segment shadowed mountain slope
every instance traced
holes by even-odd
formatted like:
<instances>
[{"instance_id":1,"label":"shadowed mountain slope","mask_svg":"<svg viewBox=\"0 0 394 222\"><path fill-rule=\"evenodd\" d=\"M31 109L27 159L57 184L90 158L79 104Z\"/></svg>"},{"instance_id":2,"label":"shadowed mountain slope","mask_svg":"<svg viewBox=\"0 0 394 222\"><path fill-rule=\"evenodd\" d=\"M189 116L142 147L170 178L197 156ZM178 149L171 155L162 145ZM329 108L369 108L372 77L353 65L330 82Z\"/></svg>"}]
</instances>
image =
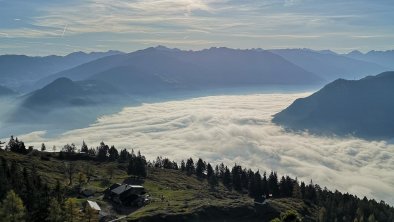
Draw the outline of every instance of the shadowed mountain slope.
<instances>
[{"instance_id":1,"label":"shadowed mountain slope","mask_svg":"<svg viewBox=\"0 0 394 222\"><path fill-rule=\"evenodd\" d=\"M104 57L121 53L117 51L109 51L107 52L94 52L90 53L78 52L72 53L66 56L56 56L34 57L22 55L4 55L0 56L0 82L10 88L23 92L28 91L34 82L49 75L89 62Z\"/></svg>"},{"instance_id":2,"label":"shadowed mountain slope","mask_svg":"<svg viewBox=\"0 0 394 222\"><path fill-rule=\"evenodd\" d=\"M306 129L315 133L325 133L342 135L349 134L366 138L379 139L394 138L394 72L386 72L375 76L371 76L358 80L354 81L339 79L331 83L312 95L306 98L297 99L287 108L274 116L273 122L283 125L291 129L300 130Z\"/></svg>"}]
</instances>

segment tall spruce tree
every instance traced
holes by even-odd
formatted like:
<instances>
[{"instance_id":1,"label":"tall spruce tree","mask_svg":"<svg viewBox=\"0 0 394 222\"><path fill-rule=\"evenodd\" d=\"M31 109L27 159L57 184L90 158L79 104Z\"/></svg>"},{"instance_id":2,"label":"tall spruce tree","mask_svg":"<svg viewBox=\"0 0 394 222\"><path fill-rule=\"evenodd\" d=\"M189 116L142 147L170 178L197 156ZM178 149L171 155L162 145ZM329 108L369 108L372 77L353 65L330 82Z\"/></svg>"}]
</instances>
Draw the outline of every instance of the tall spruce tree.
<instances>
[{"instance_id":1,"label":"tall spruce tree","mask_svg":"<svg viewBox=\"0 0 394 222\"><path fill-rule=\"evenodd\" d=\"M86 143L85 142L84 140L81 147L81 152L86 153L90 152L89 151L89 149Z\"/></svg>"},{"instance_id":2,"label":"tall spruce tree","mask_svg":"<svg viewBox=\"0 0 394 222\"><path fill-rule=\"evenodd\" d=\"M22 199L12 190L7 193L5 198L2 202L1 206L0 207L0 218L2 218L2 221L11 222L21 222L25 221L26 215L26 210L23 203Z\"/></svg>"},{"instance_id":3,"label":"tall spruce tree","mask_svg":"<svg viewBox=\"0 0 394 222\"><path fill-rule=\"evenodd\" d=\"M203 178L204 176L204 175L206 168L206 163L200 158L199 158L196 164L196 169L195 167L196 175L199 178Z\"/></svg>"},{"instance_id":4,"label":"tall spruce tree","mask_svg":"<svg viewBox=\"0 0 394 222\"><path fill-rule=\"evenodd\" d=\"M76 199L74 198L69 198L65 201L64 208L64 221L67 222L79 222L81 219L81 215L79 209L79 204L78 204Z\"/></svg>"},{"instance_id":5,"label":"tall spruce tree","mask_svg":"<svg viewBox=\"0 0 394 222\"><path fill-rule=\"evenodd\" d=\"M63 212L61 203L58 202L57 198L51 198L49 204L48 210L48 214L47 221L52 222L62 222L65 220L64 216L64 212Z\"/></svg>"}]
</instances>

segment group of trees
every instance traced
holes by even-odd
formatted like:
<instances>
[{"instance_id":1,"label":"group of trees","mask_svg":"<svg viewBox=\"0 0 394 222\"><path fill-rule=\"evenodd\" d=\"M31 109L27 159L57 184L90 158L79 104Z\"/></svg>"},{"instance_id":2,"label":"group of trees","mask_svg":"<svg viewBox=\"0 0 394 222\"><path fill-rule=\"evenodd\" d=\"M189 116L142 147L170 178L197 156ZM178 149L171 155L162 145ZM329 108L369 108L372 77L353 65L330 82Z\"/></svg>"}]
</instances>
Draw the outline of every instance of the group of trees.
<instances>
[{"instance_id":1,"label":"group of trees","mask_svg":"<svg viewBox=\"0 0 394 222\"><path fill-rule=\"evenodd\" d=\"M6 151L10 151L22 154L26 154L28 151L28 149L26 149L24 142L18 140L18 138L13 139L15 138L12 135L8 143L5 148Z\"/></svg>"},{"instance_id":2,"label":"group of trees","mask_svg":"<svg viewBox=\"0 0 394 222\"><path fill-rule=\"evenodd\" d=\"M127 155L129 160L128 169L128 174L130 175L134 175L142 177L146 177L147 173L147 163L145 157L141 155L141 154L138 150L138 154L136 156L132 150L132 153L131 153ZM127 150L124 151L127 152Z\"/></svg>"},{"instance_id":3,"label":"group of trees","mask_svg":"<svg viewBox=\"0 0 394 222\"><path fill-rule=\"evenodd\" d=\"M278 177L277 173L272 171L268 174L264 171L261 176L259 171L254 172L253 170L244 168L236 164L230 169L222 163L214 167L210 164L199 158L195 164L192 158L187 159L186 162L182 160L179 168L176 162L170 160L167 158L159 157L152 163L148 163L148 166L167 169L180 170L191 176L193 175L202 180L206 178L212 187L218 186L218 180L226 187L243 193L247 192L252 197L258 201L263 196L270 198L275 198L290 197L304 200L310 204L314 204L320 207L319 216L319 221L323 222L334 221L372 222L379 221L394 221L394 209L384 202L378 202L365 198L361 199L356 196L346 193L344 194L338 191L333 192L316 184L311 181L308 185L303 182L299 182L297 178L293 179L288 176ZM288 216L285 215L282 219Z\"/></svg>"},{"instance_id":4,"label":"group of trees","mask_svg":"<svg viewBox=\"0 0 394 222\"><path fill-rule=\"evenodd\" d=\"M0 200L2 200L0 207L0 221L9 222L35 221L39 222L46 221L56 222L70 221L98 221L97 214L88 210L83 213L80 210L80 206L74 198L66 198L66 188L57 180L55 187L50 187L44 182L43 182L34 165L30 168L22 167L14 161L9 162L1 156L0 161Z\"/></svg>"},{"instance_id":5,"label":"group of trees","mask_svg":"<svg viewBox=\"0 0 394 222\"><path fill-rule=\"evenodd\" d=\"M80 149L73 144L66 144L60 152L71 158L78 158L78 156L88 156L93 160L101 162L114 162L110 165L122 164L122 168L127 163L126 171L130 175L145 177L149 168L157 168L179 170L190 176L194 176L201 180L207 180L214 192L220 192L216 188L220 183L227 188L247 194L258 201L264 199L261 197L273 198L290 197L300 199L310 204L315 204L320 208L319 215L319 221L350 221L357 222L366 221L370 222L379 221L394 221L394 209L384 202L378 202L365 198L361 199L356 196L346 193L344 194L338 191L333 192L316 184L311 181L307 184L287 176L278 176L276 172L263 172L247 169L237 164L230 168L222 163L214 166L200 158L196 162L191 158L181 161L180 164L167 158L158 157L153 161L148 161L139 151L136 155L133 151L129 152L125 149L118 151L114 145L110 147L103 142L96 148L89 148L84 141ZM34 220L43 221L50 217L57 218L51 221L67 221L67 215L75 213L75 200L65 198L64 190L58 182L56 187L50 188L42 181L34 166L29 169L22 168L15 162L8 163L5 159L0 158L0 199L14 198L18 195L25 205L19 209ZM23 154L30 152L25 147L24 143L12 137L5 147L5 150ZM70 185L72 185L72 178L76 171L71 161L65 164L65 172L69 179ZM92 173L87 165L85 175L89 182ZM79 181L85 180L80 171ZM45 152L44 143L40 149ZM4 206L4 200L1 210L10 206ZM13 190L14 194L10 193L5 194ZM76 217L82 217L78 213Z\"/></svg>"},{"instance_id":6,"label":"group of trees","mask_svg":"<svg viewBox=\"0 0 394 222\"><path fill-rule=\"evenodd\" d=\"M26 167L21 168L19 164L14 161L9 162L1 156L0 161L0 199L5 198L5 194L11 190L12 190L19 196L20 196L24 203L26 203L26 208L28 216L32 218L41 219L41 221L45 220L48 209L48 201L51 195L58 196L56 192L60 192L60 190L54 190L49 188L46 183L43 182L40 175L38 174L37 170L33 165L30 169L24 168Z\"/></svg>"}]
</instances>

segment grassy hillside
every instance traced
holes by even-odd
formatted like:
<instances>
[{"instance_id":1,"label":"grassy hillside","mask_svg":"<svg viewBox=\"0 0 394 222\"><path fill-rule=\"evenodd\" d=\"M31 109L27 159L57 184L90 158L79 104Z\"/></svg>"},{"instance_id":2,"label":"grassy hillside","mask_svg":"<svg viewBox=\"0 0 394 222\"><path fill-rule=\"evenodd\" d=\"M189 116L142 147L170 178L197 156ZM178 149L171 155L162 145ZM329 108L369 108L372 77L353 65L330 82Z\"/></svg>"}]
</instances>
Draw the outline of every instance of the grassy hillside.
<instances>
[{"instance_id":1,"label":"grassy hillside","mask_svg":"<svg viewBox=\"0 0 394 222\"><path fill-rule=\"evenodd\" d=\"M269 221L287 210L294 210L304 217L304 221L314 221L319 209L313 205L309 205L302 200L290 198L270 199L266 205L255 205L253 200L247 195L227 189L222 184L212 189L206 180L199 180L194 175L188 176L183 172L179 170L148 168L148 176L141 182L150 196L150 203L140 208L131 208L121 213L114 210L110 203L103 200L103 192L111 183L122 182L129 177L126 171L127 165L114 162L101 162L86 160L70 161L77 169L73 177L73 186L70 186L67 178L64 173L64 166L68 161L59 160L56 154L47 154L54 156L42 161L38 152L34 155L23 155L10 152L0 151L0 156L10 162L15 161L22 167L30 169L34 166L38 173L48 185L54 187L57 180L68 188L67 197L77 197L80 203L87 199L96 200L104 211L121 219L120 221L150 221L154 220L175 221L208 221L212 220L233 221L245 220L252 221ZM88 168L93 173L90 182L81 183L83 188L96 191L94 196L88 198L79 196L75 189L78 183L79 172L86 174Z\"/></svg>"}]
</instances>

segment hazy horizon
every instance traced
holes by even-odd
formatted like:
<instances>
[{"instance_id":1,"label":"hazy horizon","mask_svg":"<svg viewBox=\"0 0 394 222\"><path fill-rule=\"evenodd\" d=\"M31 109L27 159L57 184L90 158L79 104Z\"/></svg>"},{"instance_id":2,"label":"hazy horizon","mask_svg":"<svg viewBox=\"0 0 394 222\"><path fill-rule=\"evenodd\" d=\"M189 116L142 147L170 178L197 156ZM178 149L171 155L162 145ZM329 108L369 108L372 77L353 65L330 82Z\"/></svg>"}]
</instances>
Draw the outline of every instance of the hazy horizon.
<instances>
[{"instance_id":1,"label":"hazy horizon","mask_svg":"<svg viewBox=\"0 0 394 222\"><path fill-rule=\"evenodd\" d=\"M194 48L171 47L164 45L153 45L149 46L145 46L131 51L125 51L112 49L97 51L96 50L90 51L86 51L78 50L69 52L62 54L58 54L54 53L50 54L14 54L10 53L0 54L0 56L13 55L19 55L23 56L23 55L31 57L35 57L58 56L66 56L75 53L83 53L87 54L94 53L103 53L113 51L117 51L121 53L132 53L137 51L144 50L150 48L155 48L164 47L170 49L177 49L183 51L191 51L196 52L201 51L208 50L212 48L227 48L237 50L264 50L268 51L273 50L303 50L315 52L326 53L330 51L339 55L347 54L354 51L358 51L364 54L371 52L389 52L394 51L394 47L385 49L378 50L374 49L364 50L354 49L347 51L336 51L329 48L318 49L301 47L285 48L253 48L255 47L249 48L233 48L219 45L215 45L208 47Z\"/></svg>"}]
</instances>

